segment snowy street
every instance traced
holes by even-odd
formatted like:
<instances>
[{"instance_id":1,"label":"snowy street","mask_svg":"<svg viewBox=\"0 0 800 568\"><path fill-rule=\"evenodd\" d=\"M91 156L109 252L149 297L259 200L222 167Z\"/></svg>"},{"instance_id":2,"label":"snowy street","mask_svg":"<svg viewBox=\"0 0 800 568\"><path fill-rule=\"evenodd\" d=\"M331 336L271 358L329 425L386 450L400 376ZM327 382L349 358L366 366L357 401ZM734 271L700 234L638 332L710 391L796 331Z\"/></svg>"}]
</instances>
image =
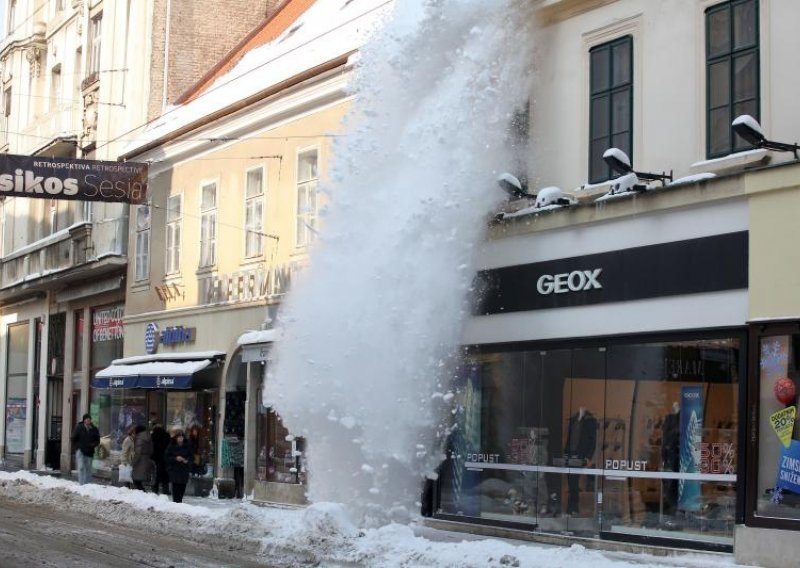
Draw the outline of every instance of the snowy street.
<instances>
[{"instance_id":1,"label":"snowy street","mask_svg":"<svg viewBox=\"0 0 800 568\"><path fill-rule=\"evenodd\" d=\"M260 506L241 501L188 498L184 504L174 504L165 497L121 488L92 484L81 486L74 482L23 472L0 472L0 564L4 567L45 566L175 566L258 566L281 567L314 566L338 567L355 566L412 568L421 567L563 567L590 566L597 568L649 567L736 568L731 556L680 552L677 556L663 557L592 551L576 544L569 548L478 537L430 529L418 524L409 527L394 524L376 529L357 529L340 504L322 503L302 509Z\"/></svg>"}]
</instances>

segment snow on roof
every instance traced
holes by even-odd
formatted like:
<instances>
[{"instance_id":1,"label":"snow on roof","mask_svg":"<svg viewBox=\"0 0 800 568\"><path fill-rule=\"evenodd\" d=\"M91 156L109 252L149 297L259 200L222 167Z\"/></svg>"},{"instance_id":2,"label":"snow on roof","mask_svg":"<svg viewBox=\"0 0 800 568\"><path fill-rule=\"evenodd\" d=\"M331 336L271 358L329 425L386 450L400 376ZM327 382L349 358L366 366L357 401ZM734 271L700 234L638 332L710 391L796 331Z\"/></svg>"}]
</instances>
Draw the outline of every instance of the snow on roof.
<instances>
[{"instance_id":1,"label":"snow on roof","mask_svg":"<svg viewBox=\"0 0 800 568\"><path fill-rule=\"evenodd\" d=\"M212 364L210 359L183 362L158 361L135 364L130 364L112 365L96 373L96 378L109 378L124 377L146 375L162 375L166 376L170 375L179 376L191 375L208 367Z\"/></svg>"},{"instance_id":2,"label":"snow on roof","mask_svg":"<svg viewBox=\"0 0 800 568\"><path fill-rule=\"evenodd\" d=\"M350 3L331 1L317 2L298 18L292 26L274 40L247 53L231 70L220 77L202 94L188 103L168 111L150 125L122 151L123 156L132 157L160 139L197 121L313 68L357 50L362 46L389 12L393 0L360 0Z\"/></svg>"},{"instance_id":3,"label":"snow on roof","mask_svg":"<svg viewBox=\"0 0 800 568\"><path fill-rule=\"evenodd\" d=\"M115 365L129 365L149 362L162 361L187 361L225 357L225 352L219 351L199 351L197 352L167 353L141 356L135 356L113 360L110 364Z\"/></svg>"},{"instance_id":4,"label":"snow on roof","mask_svg":"<svg viewBox=\"0 0 800 568\"><path fill-rule=\"evenodd\" d=\"M704 172L702 173L694 174L676 179L668 184L670 186L681 184L688 184L710 179L717 177L716 173L708 172Z\"/></svg>"},{"instance_id":5,"label":"snow on roof","mask_svg":"<svg viewBox=\"0 0 800 568\"><path fill-rule=\"evenodd\" d=\"M237 343L240 345L248 345L273 342L280 336L280 330L274 329L270 329L266 330L248 331L239 336Z\"/></svg>"}]
</instances>

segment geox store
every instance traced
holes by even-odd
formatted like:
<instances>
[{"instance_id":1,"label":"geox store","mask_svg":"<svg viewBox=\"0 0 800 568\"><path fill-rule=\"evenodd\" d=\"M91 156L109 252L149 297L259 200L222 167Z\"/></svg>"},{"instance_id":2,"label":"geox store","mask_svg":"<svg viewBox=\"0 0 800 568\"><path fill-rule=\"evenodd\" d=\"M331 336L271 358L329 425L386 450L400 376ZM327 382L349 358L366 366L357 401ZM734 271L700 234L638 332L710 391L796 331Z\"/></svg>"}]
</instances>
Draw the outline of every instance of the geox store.
<instances>
[{"instance_id":1,"label":"geox store","mask_svg":"<svg viewBox=\"0 0 800 568\"><path fill-rule=\"evenodd\" d=\"M646 204L639 202L637 215L628 215L630 200L607 204L601 212L605 222L574 225L598 215L593 207L539 215L535 223L511 219L496 226L482 253L478 278L482 299L465 331L468 358L458 376L457 427L449 440L436 491L434 516L443 519L589 537L731 551L736 520L743 515L737 484L742 469L740 425L746 369L748 278L747 203L742 199L656 211L661 195Z\"/></svg>"}]
</instances>

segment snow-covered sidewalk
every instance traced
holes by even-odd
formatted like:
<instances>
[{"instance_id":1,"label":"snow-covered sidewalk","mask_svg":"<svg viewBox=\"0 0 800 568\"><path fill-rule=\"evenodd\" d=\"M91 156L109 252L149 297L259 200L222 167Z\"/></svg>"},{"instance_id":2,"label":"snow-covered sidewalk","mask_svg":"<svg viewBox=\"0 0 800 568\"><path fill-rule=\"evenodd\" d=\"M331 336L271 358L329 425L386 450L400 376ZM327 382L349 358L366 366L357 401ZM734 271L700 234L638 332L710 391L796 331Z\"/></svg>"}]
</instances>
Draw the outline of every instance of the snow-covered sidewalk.
<instances>
[{"instance_id":1,"label":"snow-covered sidewalk","mask_svg":"<svg viewBox=\"0 0 800 568\"><path fill-rule=\"evenodd\" d=\"M262 558L267 562L277 557L289 565L397 567L562 567L591 566L595 568L645 567L732 568L736 566L729 556L687 553L669 557L660 557L593 551L576 544L567 548L469 536L428 529L420 525L390 525L377 529L360 529L352 524L342 504L320 503L302 509L255 505L248 502L189 497L183 504L172 503L167 497L116 487L92 484L81 486L72 481L20 472L0 472L0 498L89 514L109 523L137 528L159 534L178 535Z\"/></svg>"}]
</instances>

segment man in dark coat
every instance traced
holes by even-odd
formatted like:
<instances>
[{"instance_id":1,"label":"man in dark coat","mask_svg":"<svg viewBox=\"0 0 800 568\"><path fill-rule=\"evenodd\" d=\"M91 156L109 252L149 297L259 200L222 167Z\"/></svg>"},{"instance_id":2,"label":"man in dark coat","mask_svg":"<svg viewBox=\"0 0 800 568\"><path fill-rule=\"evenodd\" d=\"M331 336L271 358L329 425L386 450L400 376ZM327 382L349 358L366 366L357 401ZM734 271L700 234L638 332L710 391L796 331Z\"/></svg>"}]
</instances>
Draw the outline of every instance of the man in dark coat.
<instances>
[{"instance_id":1,"label":"man in dark coat","mask_svg":"<svg viewBox=\"0 0 800 568\"><path fill-rule=\"evenodd\" d=\"M172 493L173 501L177 503L181 503L189 478L190 470L192 459L192 450L182 431L175 431L171 442L165 452L165 460L170 481L172 485Z\"/></svg>"},{"instance_id":2,"label":"man in dark coat","mask_svg":"<svg viewBox=\"0 0 800 568\"><path fill-rule=\"evenodd\" d=\"M81 485L89 483L91 479L92 469L92 462L95 450L100 442L100 435L98 430L93 424L89 413L83 415L82 421L77 424L72 434L71 439L73 445L76 449L76 460L78 471L79 482Z\"/></svg>"},{"instance_id":3,"label":"man in dark coat","mask_svg":"<svg viewBox=\"0 0 800 568\"><path fill-rule=\"evenodd\" d=\"M596 446L598 423L596 418L585 407L580 407L578 412L569 419L565 454L568 459L568 467L585 467L590 464L595 452ZM579 485L580 475L571 472L568 476L568 497L567 514L579 514L580 494L580 489Z\"/></svg>"},{"instance_id":4,"label":"man in dark coat","mask_svg":"<svg viewBox=\"0 0 800 568\"><path fill-rule=\"evenodd\" d=\"M158 494L160 489L165 494L169 495L169 478L167 472L165 458L165 451L169 444L171 439L169 435L161 424L156 423L152 429L151 436L153 451L153 459L156 465L156 475L153 487L154 493Z\"/></svg>"}]
</instances>

